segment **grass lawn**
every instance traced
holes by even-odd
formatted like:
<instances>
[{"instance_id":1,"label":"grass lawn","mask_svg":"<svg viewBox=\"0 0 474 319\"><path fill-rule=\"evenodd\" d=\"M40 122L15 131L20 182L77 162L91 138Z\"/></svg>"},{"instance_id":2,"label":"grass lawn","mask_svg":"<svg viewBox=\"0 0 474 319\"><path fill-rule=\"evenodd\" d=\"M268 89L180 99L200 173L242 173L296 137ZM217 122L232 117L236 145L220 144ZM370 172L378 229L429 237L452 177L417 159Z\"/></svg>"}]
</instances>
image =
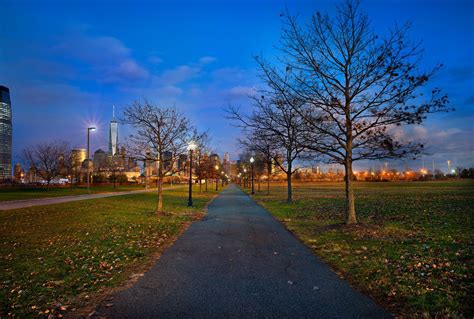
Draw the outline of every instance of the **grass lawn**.
<instances>
[{"instance_id":1,"label":"grass lawn","mask_svg":"<svg viewBox=\"0 0 474 319\"><path fill-rule=\"evenodd\" d=\"M340 275L360 290L370 295L396 315L407 316L426 316L435 317L456 316L470 318L474 316L473 301L474 205L474 181L447 181L443 182L422 182L356 183L356 207L360 224L356 226L346 226L342 224L344 220L344 191L342 183L327 183L295 184L294 191L295 202L289 205L285 203L286 187L282 184L273 186L269 197L263 192L255 195L255 199L281 221Z\"/></svg>"},{"instance_id":2,"label":"grass lawn","mask_svg":"<svg viewBox=\"0 0 474 319\"><path fill-rule=\"evenodd\" d=\"M129 278L173 241L190 222L202 217L205 205L215 194L215 190L199 195L196 187L194 195L194 208L187 208L187 191L183 188L164 191L164 210L170 213L159 217L153 212L156 202L156 193L135 194L116 197L21 209L0 212L0 318L9 317L27 318L52 315L61 316L98 295L103 291L122 284Z\"/></svg>"},{"instance_id":3,"label":"grass lawn","mask_svg":"<svg viewBox=\"0 0 474 319\"><path fill-rule=\"evenodd\" d=\"M19 188L0 188L0 202L5 201L17 200L32 199L52 197L56 197L88 194L86 186L75 186L73 187L51 187L49 190L45 187ZM115 192L145 189L143 185L116 185L116 189L114 191L113 185L95 185L91 187L91 193L96 193Z\"/></svg>"}]
</instances>

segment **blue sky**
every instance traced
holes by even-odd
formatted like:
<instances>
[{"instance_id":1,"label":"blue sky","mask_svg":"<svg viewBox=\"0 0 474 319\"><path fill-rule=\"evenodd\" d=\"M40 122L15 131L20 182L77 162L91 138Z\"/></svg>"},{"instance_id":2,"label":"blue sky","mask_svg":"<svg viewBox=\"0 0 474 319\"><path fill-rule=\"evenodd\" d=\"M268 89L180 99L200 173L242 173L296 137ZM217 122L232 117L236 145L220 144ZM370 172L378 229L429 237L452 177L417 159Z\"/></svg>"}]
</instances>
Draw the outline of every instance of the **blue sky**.
<instances>
[{"instance_id":1,"label":"blue sky","mask_svg":"<svg viewBox=\"0 0 474 319\"><path fill-rule=\"evenodd\" d=\"M93 123L99 127L92 140L92 149L107 147L107 124L112 114L112 105L116 106L117 113L134 100L142 98L164 105L175 105L184 111L201 130L209 130L215 149L221 153L229 151L234 158L238 152L236 139L240 133L223 117L223 110L229 103L249 107L248 95L253 93L260 85L253 56L262 53L268 60L273 60L278 52L273 48L279 38L281 22L280 13L287 7L291 13L299 13L302 22L315 10L333 12L336 1L62 1L12 1L0 0L2 11L2 23L0 27L0 84L10 87L14 119L14 161L18 161L18 155L25 146L53 138L67 140L75 147L84 147L87 124ZM404 133L419 137L428 147L425 161L430 162L433 158L440 165L450 159L455 165L474 166L474 144L473 140L474 102L474 1L458 1L361 0L361 6L369 15L376 30L383 34L395 23L412 22L411 36L413 40L422 40L426 52L422 67L443 63L444 67L435 78L433 84L441 87L449 94L452 106L456 107L457 112L433 116L422 126L409 129ZM422 165L420 161L403 163L416 169ZM122 127L121 138L128 133ZM361 163L361 168L371 164Z\"/></svg>"}]
</instances>

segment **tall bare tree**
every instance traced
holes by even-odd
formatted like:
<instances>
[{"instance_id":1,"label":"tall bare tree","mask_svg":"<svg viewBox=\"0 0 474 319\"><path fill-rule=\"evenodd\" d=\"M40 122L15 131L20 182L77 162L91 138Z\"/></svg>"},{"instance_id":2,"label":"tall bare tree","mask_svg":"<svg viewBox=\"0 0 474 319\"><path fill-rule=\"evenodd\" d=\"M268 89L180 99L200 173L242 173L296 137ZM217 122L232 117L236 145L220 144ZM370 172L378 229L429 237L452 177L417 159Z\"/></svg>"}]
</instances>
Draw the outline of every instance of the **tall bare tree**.
<instances>
[{"instance_id":1,"label":"tall bare tree","mask_svg":"<svg viewBox=\"0 0 474 319\"><path fill-rule=\"evenodd\" d=\"M41 143L23 150L22 156L25 161L40 177L46 181L48 188L49 188L51 181L56 178L61 176L66 173L65 169L68 164L70 158L69 154L70 150L68 143L60 141L52 141L54 142Z\"/></svg>"},{"instance_id":2,"label":"tall bare tree","mask_svg":"<svg viewBox=\"0 0 474 319\"><path fill-rule=\"evenodd\" d=\"M447 110L448 99L439 89L423 90L428 81L441 66L420 72L418 65L422 56L421 44L408 42L407 33L409 26L397 27L385 36L379 36L373 30L366 14L359 12L358 1L347 0L340 4L334 17L316 12L308 24L300 25L295 17L285 14L281 44L283 71L259 59L259 63L269 86L289 101L296 96L305 102L296 107L290 104L304 119L308 128L325 136L310 146L314 150L324 154L333 162L341 164L345 166L346 224L352 224L357 222L352 178L354 161L393 158L418 154L423 146L418 142L397 140L394 131L397 126L408 124L421 124L428 114ZM292 76L288 78L288 71Z\"/></svg>"},{"instance_id":3,"label":"tall bare tree","mask_svg":"<svg viewBox=\"0 0 474 319\"><path fill-rule=\"evenodd\" d=\"M187 147L190 139L191 127L189 120L175 108L163 107L154 105L146 101L136 101L131 105L125 108L124 113L124 122L131 125L135 128L135 132L129 138L129 145L128 149L134 158L149 163L157 163L158 191L158 197L156 211L158 214L163 213L163 180L166 174L173 170L174 164L180 155L187 154ZM167 157L168 165L164 165L166 154L172 154L171 158Z\"/></svg>"}]
</instances>

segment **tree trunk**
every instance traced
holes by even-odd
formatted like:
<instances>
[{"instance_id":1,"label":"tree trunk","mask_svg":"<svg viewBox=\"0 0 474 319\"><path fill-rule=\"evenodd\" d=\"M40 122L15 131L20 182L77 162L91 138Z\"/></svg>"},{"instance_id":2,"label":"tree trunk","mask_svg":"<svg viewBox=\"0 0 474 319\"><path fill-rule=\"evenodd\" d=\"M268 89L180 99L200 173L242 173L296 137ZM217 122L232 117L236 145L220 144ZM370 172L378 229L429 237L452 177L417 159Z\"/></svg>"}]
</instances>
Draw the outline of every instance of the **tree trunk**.
<instances>
[{"instance_id":1,"label":"tree trunk","mask_svg":"<svg viewBox=\"0 0 474 319\"><path fill-rule=\"evenodd\" d=\"M163 173L162 162L160 158L160 160L158 172L158 196L158 200L156 210L157 215L162 213L163 199L163 176L162 171Z\"/></svg>"},{"instance_id":2,"label":"tree trunk","mask_svg":"<svg viewBox=\"0 0 474 319\"><path fill-rule=\"evenodd\" d=\"M271 167L271 161L268 165L267 172L267 195L270 195L270 183Z\"/></svg>"},{"instance_id":3,"label":"tree trunk","mask_svg":"<svg viewBox=\"0 0 474 319\"><path fill-rule=\"evenodd\" d=\"M260 176L257 177L258 185L258 191L260 194L261 189L260 184Z\"/></svg>"},{"instance_id":4,"label":"tree trunk","mask_svg":"<svg viewBox=\"0 0 474 319\"><path fill-rule=\"evenodd\" d=\"M291 179L292 175L291 169L290 167L287 173L287 203L292 203L292 183Z\"/></svg>"},{"instance_id":5,"label":"tree trunk","mask_svg":"<svg viewBox=\"0 0 474 319\"><path fill-rule=\"evenodd\" d=\"M353 185L353 181L352 174L353 176L352 165L352 161L350 157L347 157L345 164L345 183L346 205L346 224L356 224L357 222L355 207L355 203Z\"/></svg>"}]
</instances>

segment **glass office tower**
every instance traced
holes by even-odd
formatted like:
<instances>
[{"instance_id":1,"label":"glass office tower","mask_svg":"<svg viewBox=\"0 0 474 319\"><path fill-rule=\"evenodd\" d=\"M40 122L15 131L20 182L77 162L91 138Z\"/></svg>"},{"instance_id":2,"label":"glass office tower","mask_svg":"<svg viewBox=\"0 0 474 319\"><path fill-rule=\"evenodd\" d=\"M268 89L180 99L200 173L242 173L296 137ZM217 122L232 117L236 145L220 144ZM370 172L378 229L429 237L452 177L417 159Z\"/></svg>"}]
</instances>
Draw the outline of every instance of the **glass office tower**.
<instances>
[{"instance_id":1,"label":"glass office tower","mask_svg":"<svg viewBox=\"0 0 474 319\"><path fill-rule=\"evenodd\" d=\"M114 156L117 152L118 144L118 124L116 120L115 119L115 108L113 108L113 116L109 126L109 148L108 150L110 155Z\"/></svg>"},{"instance_id":2,"label":"glass office tower","mask_svg":"<svg viewBox=\"0 0 474 319\"><path fill-rule=\"evenodd\" d=\"M11 178L12 174L11 168L12 154L12 117L10 96L10 92L8 88L0 85L0 180L3 179Z\"/></svg>"}]
</instances>

